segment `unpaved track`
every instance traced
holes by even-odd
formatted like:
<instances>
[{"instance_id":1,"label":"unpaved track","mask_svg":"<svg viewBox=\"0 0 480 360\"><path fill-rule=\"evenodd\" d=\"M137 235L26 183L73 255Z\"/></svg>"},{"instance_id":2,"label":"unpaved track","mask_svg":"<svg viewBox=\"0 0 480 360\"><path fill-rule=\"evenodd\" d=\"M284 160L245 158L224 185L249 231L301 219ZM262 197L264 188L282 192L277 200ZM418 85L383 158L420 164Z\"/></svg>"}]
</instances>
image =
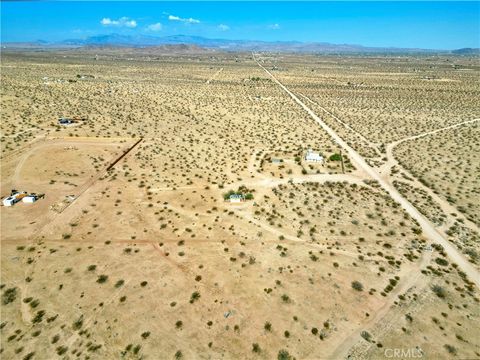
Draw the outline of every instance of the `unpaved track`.
<instances>
[{"instance_id":1,"label":"unpaved track","mask_svg":"<svg viewBox=\"0 0 480 360\"><path fill-rule=\"evenodd\" d=\"M250 180L235 182L228 186L234 188L243 185L249 187L272 188L281 185L291 184L314 183L337 182L345 182L365 185L364 180L367 178L360 175L348 174L313 174L309 175L299 175L278 179L265 177L259 180Z\"/></svg>"},{"instance_id":2,"label":"unpaved track","mask_svg":"<svg viewBox=\"0 0 480 360\"><path fill-rule=\"evenodd\" d=\"M25 133L32 132L34 130L45 130L40 128L34 127L32 127L27 129L13 134L7 135L0 135L0 137L5 138L14 138Z\"/></svg>"},{"instance_id":3,"label":"unpaved track","mask_svg":"<svg viewBox=\"0 0 480 360\"><path fill-rule=\"evenodd\" d=\"M365 321L358 324L349 333L340 344L336 346L328 357L330 359L344 359L348 358L348 354L352 348L362 340L361 331L373 329L376 325L384 321L387 316L395 305L398 300L398 295L408 293L415 291L418 292L426 286L425 280L422 277L421 269L425 268L429 263L433 253L424 251L422 255L421 261L405 272L400 273L399 275L401 279L406 279L406 282L399 283L389 295L385 303L375 312L374 316Z\"/></svg>"},{"instance_id":4,"label":"unpaved track","mask_svg":"<svg viewBox=\"0 0 480 360\"><path fill-rule=\"evenodd\" d=\"M360 184L365 186L364 180L368 178L361 173L356 171L356 173L346 174L322 174L300 175L296 175L288 177L276 179L277 178L271 178L263 174L255 174L259 177L251 180L239 181L227 184L228 188L234 188L244 186L255 188L272 188L281 185L291 184L314 183L337 182L347 182L353 184ZM152 188L148 190L152 192L173 191L205 189L205 185L201 185L197 186L167 187Z\"/></svg>"},{"instance_id":5,"label":"unpaved track","mask_svg":"<svg viewBox=\"0 0 480 360\"><path fill-rule=\"evenodd\" d=\"M351 126L323 107L316 102L312 100L308 97L300 93L297 93L301 96L308 101L315 105L323 111L328 114L343 126L350 131L356 135L361 139L370 147L375 150L376 153L380 156L382 155L376 145L366 138L360 133L351 127Z\"/></svg>"},{"instance_id":6,"label":"unpaved track","mask_svg":"<svg viewBox=\"0 0 480 360\"><path fill-rule=\"evenodd\" d=\"M448 126L434 130L426 132L416 135L404 138L400 140L391 143L387 146L394 147L403 142L420 138L437 133L443 131L453 129L462 126L466 124L473 123L479 121L480 121L480 118L475 118L477 119L468 120Z\"/></svg>"},{"instance_id":7,"label":"unpaved track","mask_svg":"<svg viewBox=\"0 0 480 360\"><path fill-rule=\"evenodd\" d=\"M480 228L473 222L469 220L452 205L446 200L433 191L432 189L424 185L408 170L403 167L394 156L393 151L396 146L404 142L413 140L428 136L443 131L449 130L479 121L479 118L465 121L441 128L401 139L391 143L386 146L386 152L388 161L380 167L379 172L386 180L390 182L389 178L390 171L393 166L397 167L414 179L410 182L416 186L426 191L440 207L444 213L448 216L452 213L456 213L456 219L462 219L465 226L477 232L480 232Z\"/></svg>"},{"instance_id":8,"label":"unpaved track","mask_svg":"<svg viewBox=\"0 0 480 360\"><path fill-rule=\"evenodd\" d=\"M443 246L444 249L453 262L457 263L460 269L466 273L470 280L474 282L480 288L480 273L455 247L436 230L434 225L427 220L416 208L395 189L393 185L386 181L379 173L366 163L366 161L352 148L332 129L326 124L294 94L279 81L265 68L254 58L255 62L298 104L342 147L345 149L353 163L358 167L365 171L369 176L378 182L381 186L395 201L399 203L412 218L416 220L421 227L425 236L432 241Z\"/></svg>"},{"instance_id":9,"label":"unpaved track","mask_svg":"<svg viewBox=\"0 0 480 360\"><path fill-rule=\"evenodd\" d=\"M210 84L210 82L214 80L218 74L223 71L223 68L220 69L216 72L215 73L211 78L206 81L206 84Z\"/></svg>"},{"instance_id":10,"label":"unpaved track","mask_svg":"<svg viewBox=\"0 0 480 360\"><path fill-rule=\"evenodd\" d=\"M266 223L255 218L254 216L247 212L243 211L246 208L242 207L243 208L235 208L231 210L241 217L250 224L251 223L256 225L276 236L283 236L285 240L289 241L292 243L298 243L302 244L306 247L312 248L316 250L320 250L341 255L350 257L354 259L358 259L358 253L345 250L337 249L329 245L326 245L314 243L296 236L290 235L278 229L273 227ZM271 242L278 244L278 241Z\"/></svg>"}]
</instances>

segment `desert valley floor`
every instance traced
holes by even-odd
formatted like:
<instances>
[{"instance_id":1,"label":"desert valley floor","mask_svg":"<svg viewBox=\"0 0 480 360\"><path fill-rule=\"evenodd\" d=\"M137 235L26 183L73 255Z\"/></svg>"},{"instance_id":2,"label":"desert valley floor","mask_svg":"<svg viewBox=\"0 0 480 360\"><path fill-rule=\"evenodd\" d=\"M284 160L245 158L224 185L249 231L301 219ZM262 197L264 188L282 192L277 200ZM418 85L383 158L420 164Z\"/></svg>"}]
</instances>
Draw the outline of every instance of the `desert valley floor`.
<instances>
[{"instance_id":1,"label":"desert valley floor","mask_svg":"<svg viewBox=\"0 0 480 360\"><path fill-rule=\"evenodd\" d=\"M158 50L76 49L39 52L4 51L1 62L1 196L8 197L12 189L44 195L34 202L1 207L1 357L5 359L392 359L395 350L422 359L480 359L480 121L480 67L476 58L448 56L310 56L181 50L174 54ZM317 162L306 161L310 149L324 160ZM72 123L60 124L59 118L72 119Z\"/></svg>"}]
</instances>

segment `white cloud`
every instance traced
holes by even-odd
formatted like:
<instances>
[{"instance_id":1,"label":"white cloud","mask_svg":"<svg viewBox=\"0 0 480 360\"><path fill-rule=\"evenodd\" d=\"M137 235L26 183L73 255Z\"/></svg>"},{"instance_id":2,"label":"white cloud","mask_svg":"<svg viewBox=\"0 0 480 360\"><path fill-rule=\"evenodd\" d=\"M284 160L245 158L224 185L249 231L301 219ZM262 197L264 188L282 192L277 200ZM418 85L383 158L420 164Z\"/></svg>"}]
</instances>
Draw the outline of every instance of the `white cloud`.
<instances>
[{"instance_id":1,"label":"white cloud","mask_svg":"<svg viewBox=\"0 0 480 360\"><path fill-rule=\"evenodd\" d=\"M162 24L160 23L154 23L156 24L152 24L147 27L148 30L153 31L161 31L162 29Z\"/></svg>"},{"instance_id":2,"label":"white cloud","mask_svg":"<svg viewBox=\"0 0 480 360\"><path fill-rule=\"evenodd\" d=\"M117 20L113 20L109 18L104 18L100 21L102 25L107 26L112 26L123 27L134 28L137 26L137 22L134 20L132 20L127 17L122 17Z\"/></svg>"},{"instance_id":3,"label":"white cloud","mask_svg":"<svg viewBox=\"0 0 480 360\"><path fill-rule=\"evenodd\" d=\"M218 29L222 31L226 31L230 30L230 27L229 26L224 24L220 24L219 26L218 24Z\"/></svg>"},{"instance_id":4,"label":"white cloud","mask_svg":"<svg viewBox=\"0 0 480 360\"><path fill-rule=\"evenodd\" d=\"M191 24L195 24L200 23L200 21L196 19L192 18L182 18L177 16L171 15L169 15L168 18L171 21L177 21Z\"/></svg>"},{"instance_id":5,"label":"white cloud","mask_svg":"<svg viewBox=\"0 0 480 360\"><path fill-rule=\"evenodd\" d=\"M280 25L278 23L274 23L276 24L269 25L269 29L276 30L280 29Z\"/></svg>"}]
</instances>

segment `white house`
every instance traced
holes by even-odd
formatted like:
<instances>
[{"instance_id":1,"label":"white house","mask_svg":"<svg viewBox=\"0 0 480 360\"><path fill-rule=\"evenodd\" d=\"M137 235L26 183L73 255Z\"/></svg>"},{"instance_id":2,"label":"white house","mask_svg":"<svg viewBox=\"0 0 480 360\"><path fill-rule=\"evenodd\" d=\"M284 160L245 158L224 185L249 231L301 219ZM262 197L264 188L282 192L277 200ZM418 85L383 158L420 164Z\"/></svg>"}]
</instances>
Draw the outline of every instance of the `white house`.
<instances>
[{"instance_id":1,"label":"white house","mask_svg":"<svg viewBox=\"0 0 480 360\"><path fill-rule=\"evenodd\" d=\"M319 153L315 152L312 151L312 149L308 149L305 156L305 161L310 162L317 162L322 163L324 162L324 158Z\"/></svg>"},{"instance_id":2,"label":"white house","mask_svg":"<svg viewBox=\"0 0 480 360\"><path fill-rule=\"evenodd\" d=\"M230 203L239 203L243 201L244 199L243 195L239 194L233 194L229 196L229 199Z\"/></svg>"}]
</instances>

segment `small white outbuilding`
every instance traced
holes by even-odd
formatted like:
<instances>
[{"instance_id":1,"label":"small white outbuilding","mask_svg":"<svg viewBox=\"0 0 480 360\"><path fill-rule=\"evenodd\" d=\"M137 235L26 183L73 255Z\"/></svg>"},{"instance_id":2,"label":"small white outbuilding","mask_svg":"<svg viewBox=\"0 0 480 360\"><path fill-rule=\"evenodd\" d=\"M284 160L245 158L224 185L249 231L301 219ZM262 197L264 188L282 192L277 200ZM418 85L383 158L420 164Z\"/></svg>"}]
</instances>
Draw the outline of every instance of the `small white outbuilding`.
<instances>
[{"instance_id":1,"label":"small white outbuilding","mask_svg":"<svg viewBox=\"0 0 480 360\"><path fill-rule=\"evenodd\" d=\"M229 196L229 199L230 203L239 203L243 201L244 199L243 195L239 194L233 194Z\"/></svg>"},{"instance_id":2,"label":"small white outbuilding","mask_svg":"<svg viewBox=\"0 0 480 360\"><path fill-rule=\"evenodd\" d=\"M29 196L25 196L22 200L22 202L27 203L33 203L37 200L37 196L33 195L27 195Z\"/></svg>"}]
</instances>

